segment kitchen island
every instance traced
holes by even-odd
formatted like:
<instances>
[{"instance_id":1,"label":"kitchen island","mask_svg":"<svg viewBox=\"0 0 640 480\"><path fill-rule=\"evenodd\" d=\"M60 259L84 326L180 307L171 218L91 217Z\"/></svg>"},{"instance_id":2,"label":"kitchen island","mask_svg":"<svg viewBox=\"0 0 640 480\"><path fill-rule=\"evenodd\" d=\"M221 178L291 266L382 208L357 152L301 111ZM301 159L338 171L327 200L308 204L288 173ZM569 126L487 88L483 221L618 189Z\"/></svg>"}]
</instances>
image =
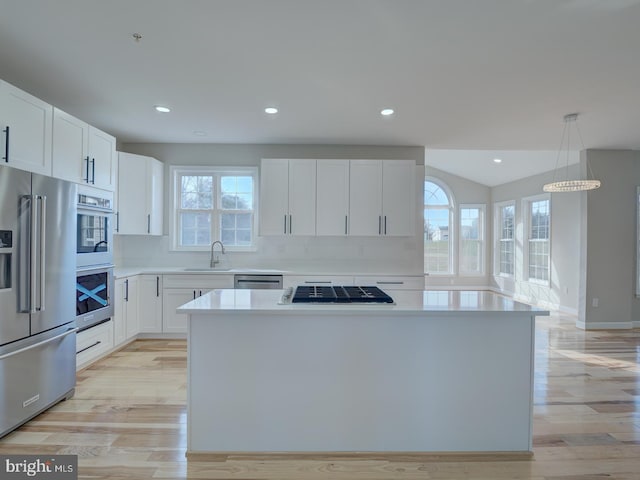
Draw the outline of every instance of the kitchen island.
<instances>
[{"instance_id":1,"label":"kitchen island","mask_svg":"<svg viewBox=\"0 0 640 480\"><path fill-rule=\"evenodd\" d=\"M532 448L532 402L535 317L549 313L487 291L393 291L394 304L282 304L282 290L215 290L180 307L177 312L189 314L188 347L188 454L228 452L530 452Z\"/></svg>"}]
</instances>

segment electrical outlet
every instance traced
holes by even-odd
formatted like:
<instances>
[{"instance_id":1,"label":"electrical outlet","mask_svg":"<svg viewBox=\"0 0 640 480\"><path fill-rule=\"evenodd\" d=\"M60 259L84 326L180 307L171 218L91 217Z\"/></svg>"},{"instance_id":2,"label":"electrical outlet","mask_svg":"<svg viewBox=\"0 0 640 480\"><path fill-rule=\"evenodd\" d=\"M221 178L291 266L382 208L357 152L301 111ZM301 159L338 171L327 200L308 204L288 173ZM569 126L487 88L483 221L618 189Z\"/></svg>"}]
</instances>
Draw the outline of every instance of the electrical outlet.
<instances>
[{"instance_id":1,"label":"electrical outlet","mask_svg":"<svg viewBox=\"0 0 640 480\"><path fill-rule=\"evenodd\" d=\"M599 305L599 298L595 297L592 300L592 307L597 308Z\"/></svg>"}]
</instances>

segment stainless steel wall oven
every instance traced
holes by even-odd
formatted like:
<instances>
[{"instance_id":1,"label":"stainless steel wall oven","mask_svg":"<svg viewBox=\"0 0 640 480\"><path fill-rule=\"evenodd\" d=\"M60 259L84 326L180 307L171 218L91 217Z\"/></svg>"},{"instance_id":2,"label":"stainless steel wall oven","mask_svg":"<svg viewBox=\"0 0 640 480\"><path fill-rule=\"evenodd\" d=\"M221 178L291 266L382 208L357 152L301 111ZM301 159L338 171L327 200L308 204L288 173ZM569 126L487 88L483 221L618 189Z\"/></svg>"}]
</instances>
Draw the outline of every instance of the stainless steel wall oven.
<instances>
[{"instance_id":1,"label":"stainless steel wall oven","mask_svg":"<svg viewBox=\"0 0 640 480\"><path fill-rule=\"evenodd\" d=\"M114 311L113 300L114 284L113 265L77 270L76 277L76 324L80 331L107 320L112 317Z\"/></svg>"},{"instance_id":2,"label":"stainless steel wall oven","mask_svg":"<svg viewBox=\"0 0 640 480\"><path fill-rule=\"evenodd\" d=\"M77 255L76 260L78 268L96 265L113 265L113 194L88 187L80 186L78 191L76 237L76 249Z\"/></svg>"}]
</instances>

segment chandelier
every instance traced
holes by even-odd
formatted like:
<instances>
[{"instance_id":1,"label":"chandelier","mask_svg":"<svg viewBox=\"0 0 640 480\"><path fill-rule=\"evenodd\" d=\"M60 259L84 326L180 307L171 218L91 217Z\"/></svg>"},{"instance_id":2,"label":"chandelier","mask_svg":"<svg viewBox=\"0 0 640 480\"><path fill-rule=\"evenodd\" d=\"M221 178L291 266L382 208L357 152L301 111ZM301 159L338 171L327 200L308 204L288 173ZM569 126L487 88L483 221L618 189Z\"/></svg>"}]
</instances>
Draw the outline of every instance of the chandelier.
<instances>
[{"instance_id":1,"label":"chandelier","mask_svg":"<svg viewBox=\"0 0 640 480\"><path fill-rule=\"evenodd\" d=\"M569 158L571 129L571 124L574 124L582 145L584 151L584 143L577 124L578 113L564 115L564 127L560 147L558 152L554 174L553 182L544 185L542 189L546 192L571 192L592 190L600 187L602 183L598 180L592 179L578 179L572 180L568 179ZM567 138L565 175L564 176L565 180L558 180L558 175L561 175L559 166L562 149L564 142L565 134ZM593 177L587 160L588 176L590 172Z\"/></svg>"}]
</instances>

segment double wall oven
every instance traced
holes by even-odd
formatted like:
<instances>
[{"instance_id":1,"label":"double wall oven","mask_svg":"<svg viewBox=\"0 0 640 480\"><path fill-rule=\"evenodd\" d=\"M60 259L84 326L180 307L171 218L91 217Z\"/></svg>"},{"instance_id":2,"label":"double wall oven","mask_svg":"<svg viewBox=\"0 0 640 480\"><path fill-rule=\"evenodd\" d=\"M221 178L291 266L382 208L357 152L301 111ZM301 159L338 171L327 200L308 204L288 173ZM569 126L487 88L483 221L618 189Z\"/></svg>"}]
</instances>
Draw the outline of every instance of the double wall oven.
<instances>
[{"instance_id":1,"label":"double wall oven","mask_svg":"<svg viewBox=\"0 0 640 480\"><path fill-rule=\"evenodd\" d=\"M114 226L113 193L79 185L77 201L76 244L76 323L79 330L83 330L107 320L113 316L113 302L114 280L113 273L113 230Z\"/></svg>"}]
</instances>

